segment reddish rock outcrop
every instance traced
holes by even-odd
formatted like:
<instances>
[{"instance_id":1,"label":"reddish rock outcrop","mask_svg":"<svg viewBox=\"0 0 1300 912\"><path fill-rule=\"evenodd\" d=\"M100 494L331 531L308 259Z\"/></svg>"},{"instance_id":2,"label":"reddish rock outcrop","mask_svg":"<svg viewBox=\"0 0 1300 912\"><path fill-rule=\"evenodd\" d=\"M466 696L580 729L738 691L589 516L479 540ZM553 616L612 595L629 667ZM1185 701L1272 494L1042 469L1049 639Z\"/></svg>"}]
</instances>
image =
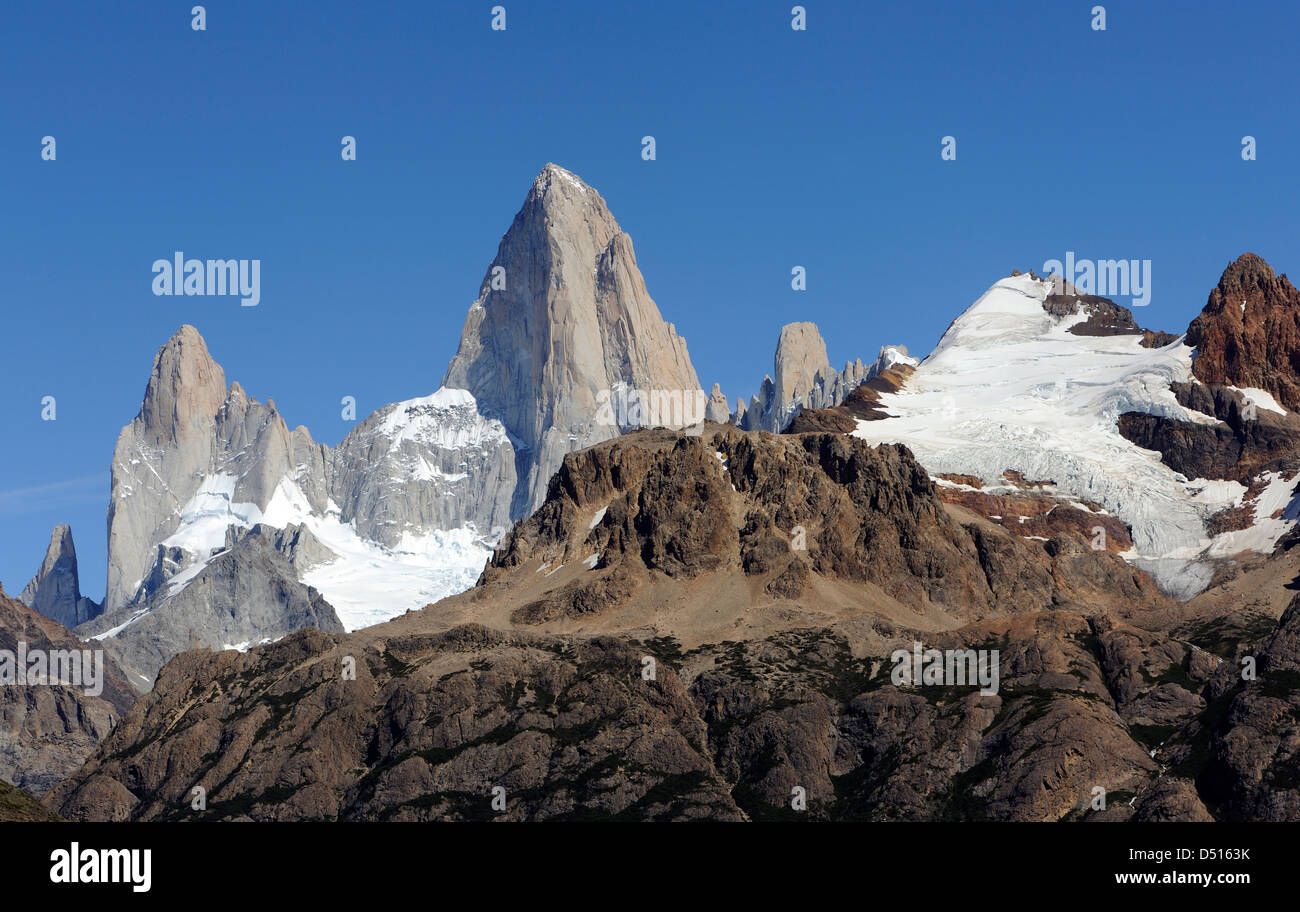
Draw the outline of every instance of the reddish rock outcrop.
<instances>
[{"instance_id":1,"label":"reddish rock outcrop","mask_svg":"<svg viewBox=\"0 0 1300 912\"><path fill-rule=\"evenodd\" d=\"M1068 332L1075 335L1092 336L1141 335L1140 344L1148 348L1159 348L1174 342L1178 337L1170 333L1145 329L1138 325L1129 309L1116 304L1112 300L1095 295L1081 293L1071 287L1067 287L1062 291L1048 296L1044 303L1044 309L1056 316L1062 316L1083 313L1087 319L1070 327Z\"/></svg>"},{"instance_id":2,"label":"reddish rock outcrop","mask_svg":"<svg viewBox=\"0 0 1300 912\"><path fill-rule=\"evenodd\" d=\"M997 494L940 486L936 490L943 501L962 506L1004 527L1020 537L1047 540L1059 532L1069 531L1105 545L1099 549L1119 553L1129 550L1132 546L1130 531L1124 523L1114 516L1081 508L1046 495L1033 493L1015 493ZM1103 537L1097 534L1098 528L1104 532Z\"/></svg>"},{"instance_id":3,"label":"reddish rock outcrop","mask_svg":"<svg viewBox=\"0 0 1300 912\"><path fill-rule=\"evenodd\" d=\"M1171 388L1182 405L1219 419L1217 424L1194 423L1146 413L1126 412L1119 417L1117 427L1122 436L1143 448L1161 452L1163 463L1190 478L1234 479L1249 484L1250 477L1265 466L1284 459L1300 447L1300 421L1293 415L1282 416L1263 409L1250 409L1246 399L1241 393L1218 384L1174 383Z\"/></svg>"},{"instance_id":4,"label":"reddish rock outcrop","mask_svg":"<svg viewBox=\"0 0 1300 912\"><path fill-rule=\"evenodd\" d=\"M1261 257L1247 252L1226 268L1203 310L1190 324L1186 341L1197 349L1192 373L1203 382L1265 389L1288 409L1300 409L1300 293L1283 274L1279 276Z\"/></svg>"}]
</instances>

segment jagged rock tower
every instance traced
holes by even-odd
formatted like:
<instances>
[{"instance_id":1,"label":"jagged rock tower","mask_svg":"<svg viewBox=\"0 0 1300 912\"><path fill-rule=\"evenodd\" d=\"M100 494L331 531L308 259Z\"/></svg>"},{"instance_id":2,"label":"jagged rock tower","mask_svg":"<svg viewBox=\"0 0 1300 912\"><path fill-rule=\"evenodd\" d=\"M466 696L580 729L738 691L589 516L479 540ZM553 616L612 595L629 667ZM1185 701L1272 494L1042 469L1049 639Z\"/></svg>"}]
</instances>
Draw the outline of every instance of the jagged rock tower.
<instances>
[{"instance_id":1,"label":"jagged rock tower","mask_svg":"<svg viewBox=\"0 0 1300 912\"><path fill-rule=\"evenodd\" d=\"M630 237L621 230L599 193L565 169L548 163L534 182L485 275L480 296L470 308L458 350L444 377L443 386L470 390L484 416L501 420L516 445L516 484L510 513L516 518L527 515L543 501L548 481L567 453L618 434L619 428L597 420L599 393L618 388L694 391L701 388L684 340L662 317L639 272Z\"/></svg>"},{"instance_id":2,"label":"jagged rock tower","mask_svg":"<svg viewBox=\"0 0 1300 912\"><path fill-rule=\"evenodd\" d=\"M53 530L44 560L37 573L20 594L19 600L42 615L49 617L68 627L72 627L101 613L101 606L80 594L79 575L76 553L71 530L66 524L59 524Z\"/></svg>"}]
</instances>

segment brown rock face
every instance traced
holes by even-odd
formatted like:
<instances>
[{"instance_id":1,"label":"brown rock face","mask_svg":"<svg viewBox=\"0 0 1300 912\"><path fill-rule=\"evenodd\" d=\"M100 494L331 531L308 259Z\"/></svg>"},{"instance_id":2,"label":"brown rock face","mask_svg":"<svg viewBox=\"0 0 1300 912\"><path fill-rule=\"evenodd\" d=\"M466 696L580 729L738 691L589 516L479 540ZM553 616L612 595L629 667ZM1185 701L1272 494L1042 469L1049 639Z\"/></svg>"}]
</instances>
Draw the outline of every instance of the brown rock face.
<instances>
[{"instance_id":1,"label":"brown rock face","mask_svg":"<svg viewBox=\"0 0 1300 912\"><path fill-rule=\"evenodd\" d=\"M976 476L957 473L943 473L934 477L959 485L963 485L977 489L983 488L983 480Z\"/></svg>"},{"instance_id":2,"label":"brown rock face","mask_svg":"<svg viewBox=\"0 0 1300 912\"><path fill-rule=\"evenodd\" d=\"M1203 382L1264 389L1287 409L1300 409L1300 293L1284 275L1278 276L1262 258L1247 252L1226 268L1203 310L1189 325L1186 342L1197 349L1192 373Z\"/></svg>"},{"instance_id":3,"label":"brown rock face","mask_svg":"<svg viewBox=\"0 0 1300 912\"><path fill-rule=\"evenodd\" d=\"M709 651L714 667L700 671L690 686L709 726L720 772L738 782L732 793L753 820L791 816L780 808L795 784L808 789L812 814L825 819L912 820L1057 820L1088 816L1092 788L1103 786L1116 803L1143 790L1155 776L1156 766L1128 730L1125 704L1108 686L1108 679L1130 672L1127 658L1106 656L1089 621L1073 614L1046 613L983 623L926 639L925 646L940 649L980 646L999 650L1002 678L998 694L981 695L976 687L910 687L891 684L891 662L854 661L841 641L823 632L795 633Z\"/></svg>"},{"instance_id":4,"label":"brown rock face","mask_svg":"<svg viewBox=\"0 0 1300 912\"><path fill-rule=\"evenodd\" d=\"M1111 300L1100 296L1078 293L1076 289L1066 286L1062 291L1048 296L1044 303L1044 309L1056 316L1081 313L1087 314L1087 319L1073 326L1068 330L1071 334L1089 336L1141 335L1141 345L1150 348L1159 348L1174 342L1179 337L1169 333L1144 329L1137 324L1130 310L1116 304Z\"/></svg>"},{"instance_id":5,"label":"brown rock face","mask_svg":"<svg viewBox=\"0 0 1300 912\"><path fill-rule=\"evenodd\" d=\"M650 682L641 675L645 646L607 638L576 642L494 632L482 627L461 627L436 636L332 637L309 630L249 654L189 651L169 664L143 706L116 730L108 747L74 779L63 783L46 802L77 819L353 820L618 819L743 819L708 752L707 731L686 688L665 661ZM206 811L192 811L189 795L195 784L209 789ZM355 681L339 674L348 657L355 659ZM493 809L493 788L504 788L505 809Z\"/></svg>"},{"instance_id":6,"label":"brown rock face","mask_svg":"<svg viewBox=\"0 0 1300 912\"><path fill-rule=\"evenodd\" d=\"M998 693L981 694L978 686L898 686L887 654L856 658L850 640L830 629L792 630L757 640L707 644L685 652L671 639L548 637L465 626L434 634L418 632L419 617L344 637L304 631L246 654L193 651L178 657L83 770L53 790L45 804L74 820L470 820L475 819L776 820L806 817L834 820L952 820L1186 819L1208 816L1189 780L1163 776L1148 753L1171 725L1200 710L1207 667L1191 661L1185 645L1109 620L1056 611L995 620L925 637L927 647L997 649L1001 671ZM209 790L206 810L192 810L189 797L196 784ZM792 812L789 799L795 786L806 790L808 809ZM1105 812L1090 807L1097 786L1109 794ZM339 675L348 656L356 659L355 681ZM493 788L505 789L505 808L492 808ZM652 678L643 674L648 656L656 659Z\"/></svg>"},{"instance_id":7,"label":"brown rock face","mask_svg":"<svg viewBox=\"0 0 1300 912\"><path fill-rule=\"evenodd\" d=\"M938 493L943 502L958 504L1006 528L1021 537L1048 540L1059 532L1073 532L1090 541L1095 539L1102 544L1101 550L1119 553L1131 549L1132 543L1128 527L1116 517L1083 509L1042 494L1028 493L995 494L940 487ZM1104 532L1104 536L1098 535L1098 528Z\"/></svg>"},{"instance_id":8,"label":"brown rock face","mask_svg":"<svg viewBox=\"0 0 1300 912\"><path fill-rule=\"evenodd\" d=\"M1225 662L1215 677L1210 711L1203 713L1198 725L1186 732L1188 763L1202 793L1223 818L1239 820L1295 821L1300 818L1300 598L1295 599L1283 615L1275 631L1256 649L1242 650L1254 660L1254 679L1244 680L1241 662Z\"/></svg>"},{"instance_id":9,"label":"brown rock face","mask_svg":"<svg viewBox=\"0 0 1300 912\"><path fill-rule=\"evenodd\" d=\"M1170 608L1144 575L1067 530L1038 545L942 499L907 449L831 434L775 435L710 425L697 437L642 430L566 456L539 511L515 527L474 590L377 627L338 636L307 630L244 654L195 650L178 655L83 768L48 795L46 806L71 819L372 820L567 819L1003 819L1200 819L1206 812L1190 779L1165 780L1149 753L1173 730L1204 713L1213 659L1160 632L1117 619L1126 612L1153 622ZM939 650L996 649L1000 686L983 694L979 683L899 684L893 680L893 652L917 642ZM209 790L206 811L190 809L195 785ZM1109 793L1107 811L1091 810L1094 787ZM790 808L796 787L807 794L807 810ZM491 806L496 787L505 789L505 809Z\"/></svg>"},{"instance_id":10,"label":"brown rock face","mask_svg":"<svg viewBox=\"0 0 1300 912\"><path fill-rule=\"evenodd\" d=\"M513 530L482 575L478 598L510 583L525 565L552 572L586 559L593 570L548 592L515 615L516 622L582 617L609 611L639 598L640 584L657 578L710 579L739 570L772 597L798 597L816 580L877 587L896 602L923 613L935 610L965 621L1100 598L1128 609L1165 604L1147 578L1107 552L1089 548L1095 525L1107 527L1112 548L1124 548L1129 536L1122 524L1042 498L1024 500L1024 512L1043 542L1028 541L1026 530L954 519L927 474L904 446L872 446L859 439L831 433L774 435L719 428L695 439L656 431L634 434L567 456L541 509Z\"/></svg>"},{"instance_id":11,"label":"brown rock face","mask_svg":"<svg viewBox=\"0 0 1300 912\"><path fill-rule=\"evenodd\" d=\"M86 694L85 688L68 684L28 684L6 683L0 686L0 777L35 795L42 795L62 778L75 772L136 699L136 694L112 660L105 656L103 690L98 696ZM59 623L6 596L0 588L0 648L15 656L21 642L31 654L38 650L93 650L99 648L97 643L80 641Z\"/></svg>"},{"instance_id":12,"label":"brown rock face","mask_svg":"<svg viewBox=\"0 0 1300 912\"><path fill-rule=\"evenodd\" d=\"M1300 448L1300 421L1293 415L1281 416L1269 411L1256 408L1252 415L1242 394L1217 384L1174 383L1171 388L1182 405L1219 419L1219 424L1192 423L1146 413L1130 412L1119 415L1117 428L1124 437L1144 448L1160 452L1164 463L1190 478L1234 479L1245 482L1264 466L1286 457Z\"/></svg>"},{"instance_id":13,"label":"brown rock face","mask_svg":"<svg viewBox=\"0 0 1300 912\"><path fill-rule=\"evenodd\" d=\"M887 417L880 401L882 393L892 393L900 389L915 370L911 365L899 364L886 370L859 385L847 395L841 405L816 409L804 409L797 413L783 432L789 434L818 432L847 433L855 429L857 420L879 420Z\"/></svg>"}]
</instances>

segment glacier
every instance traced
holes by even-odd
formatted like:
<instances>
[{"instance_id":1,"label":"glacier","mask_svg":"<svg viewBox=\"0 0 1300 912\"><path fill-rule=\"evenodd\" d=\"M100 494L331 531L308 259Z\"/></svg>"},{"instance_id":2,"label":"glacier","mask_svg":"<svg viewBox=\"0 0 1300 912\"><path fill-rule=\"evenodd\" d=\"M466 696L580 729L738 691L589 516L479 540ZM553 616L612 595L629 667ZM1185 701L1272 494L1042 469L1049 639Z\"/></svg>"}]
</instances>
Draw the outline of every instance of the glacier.
<instances>
[{"instance_id":1,"label":"glacier","mask_svg":"<svg viewBox=\"0 0 1300 912\"><path fill-rule=\"evenodd\" d=\"M1180 405L1169 384L1194 381L1191 369L1194 352L1181 338L1161 348L1144 348L1136 335L1090 336L1068 332L1088 315L1054 316L1043 308L1053 284L1029 274L1000 279L952 323L932 353L920 363L901 390L880 397L888 418L875 421L859 420L853 435L875 443L905 443L933 476L950 473L978 476L986 484L1002 483L1005 470L1019 471L1026 479L1051 480L1063 499L1095 502L1130 526L1134 547L1124 556L1152 574L1162 589L1177 597L1188 598L1205 588L1213 572L1204 560L1246 550L1268 551L1295 519L1260 520L1250 530L1211 538L1204 527L1208 515L1241 503L1245 490L1240 484L1187 478L1161 462L1160 454L1138 447L1118 433L1117 418L1126 411L1143 412L1188 422L1214 424L1215 419ZM1291 485L1275 479L1278 488L1265 495L1269 502L1290 502ZM1269 516L1273 507L1260 502L1259 516ZM1261 397L1260 408L1277 407Z\"/></svg>"}]
</instances>

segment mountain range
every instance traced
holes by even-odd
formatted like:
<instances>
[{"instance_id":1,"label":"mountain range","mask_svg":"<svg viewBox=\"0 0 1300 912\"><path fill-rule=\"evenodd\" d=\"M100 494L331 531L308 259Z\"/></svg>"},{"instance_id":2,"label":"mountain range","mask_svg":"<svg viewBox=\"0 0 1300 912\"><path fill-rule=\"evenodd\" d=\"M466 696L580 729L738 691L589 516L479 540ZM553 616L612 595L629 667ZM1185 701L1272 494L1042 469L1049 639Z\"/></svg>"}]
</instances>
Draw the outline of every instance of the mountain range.
<instances>
[{"instance_id":1,"label":"mountain range","mask_svg":"<svg viewBox=\"0 0 1300 912\"><path fill-rule=\"evenodd\" d=\"M56 527L37 574L0 616L0 630L104 649L119 687L92 699L68 688L0 732L7 778L64 817L88 820L187 819L194 785L210 792L204 817L229 820L622 819L1108 819L1300 819L1300 611L1292 597L1300 576L1300 291L1252 253L1233 260L1184 334L1142 329L1127 308L1049 277L1012 271L963 311L923 360L894 345L835 370L814 323L782 327L769 376L732 410L718 385L705 394L684 342L650 297L631 243L594 187L552 163L536 177L487 270L439 389L377 410L330 448L228 379L194 326L181 326L155 356L138 413L116 441L108 513L108 587L101 604L81 594L71 529ZM982 650L999 655L1000 688L899 686L890 657L919 643L937 650Z\"/></svg>"}]
</instances>

